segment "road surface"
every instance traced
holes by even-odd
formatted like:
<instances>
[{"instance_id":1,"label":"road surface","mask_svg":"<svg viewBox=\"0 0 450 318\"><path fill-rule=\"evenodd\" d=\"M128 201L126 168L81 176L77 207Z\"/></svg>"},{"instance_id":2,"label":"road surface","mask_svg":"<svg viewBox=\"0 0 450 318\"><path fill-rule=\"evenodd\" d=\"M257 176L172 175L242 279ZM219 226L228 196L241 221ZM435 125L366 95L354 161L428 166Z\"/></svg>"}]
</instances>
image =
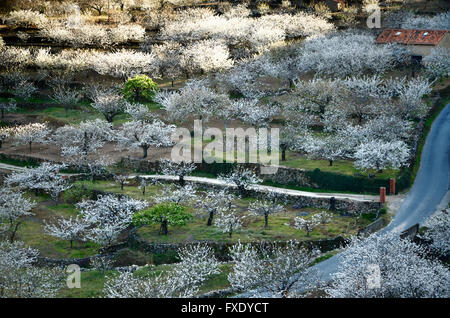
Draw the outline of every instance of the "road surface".
<instances>
[{"instance_id":1,"label":"road surface","mask_svg":"<svg viewBox=\"0 0 450 318\"><path fill-rule=\"evenodd\" d=\"M447 206L450 200L450 105L449 103L434 121L423 148L419 169L414 183L411 189L389 225L382 230L381 233L386 233L390 231L395 231L400 232L418 223L421 224L437 210ZM321 272L324 280L329 280L331 274L335 272L339 264L339 254L316 265L317 269Z\"/></svg>"}]
</instances>

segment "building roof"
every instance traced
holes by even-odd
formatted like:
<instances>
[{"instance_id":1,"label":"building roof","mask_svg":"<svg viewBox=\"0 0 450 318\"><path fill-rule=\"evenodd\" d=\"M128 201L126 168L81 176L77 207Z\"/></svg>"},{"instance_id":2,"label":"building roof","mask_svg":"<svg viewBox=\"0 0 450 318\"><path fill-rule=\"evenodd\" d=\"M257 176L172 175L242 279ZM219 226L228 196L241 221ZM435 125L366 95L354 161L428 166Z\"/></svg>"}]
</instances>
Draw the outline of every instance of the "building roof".
<instances>
[{"instance_id":1,"label":"building roof","mask_svg":"<svg viewBox=\"0 0 450 318\"><path fill-rule=\"evenodd\" d=\"M450 32L446 30L429 30L407 29L386 29L380 34L376 40L376 43L396 43L410 45L437 45L444 37L446 33Z\"/></svg>"}]
</instances>

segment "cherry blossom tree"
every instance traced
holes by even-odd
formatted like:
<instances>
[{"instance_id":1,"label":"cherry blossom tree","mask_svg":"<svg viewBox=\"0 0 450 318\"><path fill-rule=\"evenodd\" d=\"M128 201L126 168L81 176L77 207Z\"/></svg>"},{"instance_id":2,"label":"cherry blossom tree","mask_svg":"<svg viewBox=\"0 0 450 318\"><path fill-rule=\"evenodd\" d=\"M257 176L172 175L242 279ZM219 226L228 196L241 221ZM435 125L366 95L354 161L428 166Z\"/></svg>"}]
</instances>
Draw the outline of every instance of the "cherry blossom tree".
<instances>
[{"instance_id":1,"label":"cherry blossom tree","mask_svg":"<svg viewBox=\"0 0 450 318\"><path fill-rule=\"evenodd\" d=\"M55 297L58 290L63 287L64 274L59 268L43 268L34 266L39 254L38 250L23 246L23 242L18 242L10 243L6 241L0 241L0 297L5 298L50 298Z\"/></svg>"},{"instance_id":2,"label":"cherry blossom tree","mask_svg":"<svg viewBox=\"0 0 450 318\"><path fill-rule=\"evenodd\" d=\"M50 224L46 223L44 228L44 232L49 235L56 237L63 240L68 240L70 243L70 248L72 249L74 241L81 241L84 237L84 235L89 225L82 220L78 216L74 218L71 217L67 218L61 218L57 219L54 223Z\"/></svg>"},{"instance_id":3,"label":"cherry blossom tree","mask_svg":"<svg viewBox=\"0 0 450 318\"><path fill-rule=\"evenodd\" d=\"M226 210L230 210L233 206L232 202L234 201L236 197L233 194L229 193L225 190L221 190L219 191L215 190L211 190L206 192L204 196L198 199L197 200L196 205L202 211L207 213L208 217L207 226L211 226L213 223L214 216L222 211Z\"/></svg>"},{"instance_id":4,"label":"cherry blossom tree","mask_svg":"<svg viewBox=\"0 0 450 318\"><path fill-rule=\"evenodd\" d=\"M250 203L248 210L255 215L259 215L264 216L265 228L268 228L268 221L269 215L281 212L285 209L285 205L277 199L275 195L271 193L268 193L264 200L258 200Z\"/></svg>"},{"instance_id":5,"label":"cherry blossom tree","mask_svg":"<svg viewBox=\"0 0 450 318\"><path fill-rule=\"evenodd\" d=\"M197 294L202 283L212 275L219 273L219 263L215 257L212 249L205 245L197 244L199 245L190 245L180 249L177 253L181 261L172 265L166 270L159 274L146 277L139 277L130 272L124 272L115 277L110 277L105 284L104 291L105 296L111 298L152 298L193 297Z\"/></svg>"},{"instance_id":6,"label":"cherry blossom tree","mask_svg":"<svg viewBox=\"0 0 450 318\"><path fill-rule=\"evenodd\" d=\"M143 158L147 158L148 150L151 147L168 147L172 145L171 135L175 128L175 125L167 125L159 120L155 119L152 123L147 123L140 121L130 121L123 124L120 129L117 135L117 140L120 146L127 148L141 148L143 151Z\"/></svg>"},{"instance_id":7,"label":"cherry blossom tree","mask_svg":"<svg viewBox=\"0 0 450 318\"><path fill-rule=\"evenodd\" d=\"M150 50L156 55L158 64L159 71L162 78L167 77L171 80L171 86L174 87L174 80L182 75L182 70L180 62L180 58L183 53L183 48L180 43L169 41L163 43L160 45L155 45L151 46Z\"/></svg>"},{"instance_id":8,"label":"cherry blossom tree","mask_svg":"<svg viewBox=\"0 0 450 318\"><path fill-rule=\"evenodd\" d=\"M103 115L108 123L112 123L115 116L116 116L123 112L127 105L128 104L123 97L116 92L114 88L104 89L106 88L100 89L97 88L92 98L93 100L92 107Z\"/></svg>"},{"instance_id":9,"label":"cherry blossom tree","mask_svg":"<svg viewBox=\"0 0 450 318\"><path fill-rule=\"evenodd\" d=\"M450 273L448 269L438 262L424 257L424 248L419 246L407 239L401 239L396 232L382 235L373 235L366 239L354 238L350 244L341 255L337 273L333 274L331 285L325 290L330 297L375 298L414 298L447 297L449 292L448 282Z\"/></svg>"},{"instance_id":10,"label":"cherry blossom tree","mask_svg":"<svg viewBox=\"0 0 450 318\"><path fill-rule=\"evenodd\" d=\"M236 186L241 196L246 197L247 193L251 186L263 182L255 173L250 170L243 168L237 168L228 174L224 175L223 174L218 176L218 179L222 180L228 183L230 183Z\"/></svg>"},{"instance_id":11,"label":"cherry blossom tree","mask_svg":"<svg viewBox=\"0 0 450 318\"><path fill-rule=\"evenodd\" d=\"M228 280L234 289L240 291L250 291L254 296L263 295L268 292L272 297L287 297L298 286L311 286L313 282L317 280L315 273L307 268L315 259L317 252L311 252L300 246L300 243L296 241L287 241L284 246L272 243L267 246L261 245L260 249L248 244L245 245L240 243L234 245L230 250L230 256L235 264L232 271L228 276Z\"/></svg>"},{"instance_id":12,"label":"cherry blossom tree","mask_svg":"<svg viewBox=\"0 0 450 318\"><path fill-rule=\"evenodd\" d=\"M366 72L375 73L383 73L399 64L404 63L408 54L406 49L394 44L380 45L376 44L374 36L369 34L357 33L352 31L332 33L307 39L296 58L299 72L315 71L318 75L343 77L351 75L361 75Z\"/></svg>"},{"instance_id":13,"label":"cherry blossom tree","mask_svg":"<svg viewBox=\"0 0 450 318\"><path fill-rule=\"evenodd\" d=\"M50 131L46 123L33 123L31 124L21 125L13 128L12 133L13 139L19 144L27 144L29 147L29 152L32 152L32 143L42 143L46 142L46 137L49 135Z\"/></svg>"},{"instance_id":14,"label":"cherry blossom tree","mask_svg":"<svg viewBox=\"0 0 450 318\"><path fill-rule=\"evenodd\" d=\"M14 99L9 99L9 101L7 102L0 102L1 119L4 119L5 112L8 111L13 111L17 109L17 104Z\"/></svg>"},{"instance_id":15,"label":"cherry blossom tree","mask_svg":"<svg viewBox=\"0 0 450 318\"><path fill-rule=\"evenodd\" d=\"M449 208L443 209L437 212L427 219L423 225L426 229L425 233L421 236L424 238L431 241L432 248L440 254L446 256L450 251L450 241L449 237L450 233L450 210Z\"/></svg>"},{"instance_id":16,"label":"cherry blossom tree","mask_svg":"<svg viewBox=\"0 0 450 318\"><path fill-rule=\"evenodd\" d=\"M158 73L158 66L156 57L154 54L128 50L123 49L115 52L94 52L89 59L89 64L91 68L101 75L110 75L124 80L131 77L142 74L152 74L152 76Z\"/></svg>"},{"instance_id":17,"label":"cherry blossom tree","mask_svg":"<svg viewBox=\"0 0 450 318\"><path fill-rule=\"evenodd\" d=\"M447 77L450 75L450 50L443 48L435 48L431 50L431 53L423 58L423 64L425 65L426 71L428 75L431 79L439 79Z\"/></svg>"},{"instance_id":18,"label":"cherry blossom tree","mask_svg":"<svg viewBox=\"0 0 450 318\"><path fill-rule=\"evenodd\" d=\"M371 141L361 144L356 150L354 155L355 161L355 166L363 170L370 169L377 169L379 172L388 167L395 169L398 169L402 166L407 165L407 162L410 157L410 150L406 144L402 141L387 142L379 141Z\"/></svg>"},{"instance_id":19,"label":"cherry blossom tree","mask_svg":"<svg viewBox=\"0 0 450 318\"><path fill-rule=\"evenodd\" d=\"M114 176L114 180L118 183L119 183L120 186L122 191L123 191L124 185L125 183L128 179L128 175L120 174L115 174Z\"/></svg>"},{"instance_id":20,"label":"cherry blossom tree","mask_svg":"<svg viewBox=\"0 0 450 318\"><path fill-rule=\"evenodd\" d=\"M160 163L160 169L163 174L170 175L174 175L179 177L179 182L181 186L185 185L184 177L187 175L191 174L196 168L196 164L192 162L187 162L183 161L179 162L175 162L170 160L161 160Z\"/></svg>"},{"instance_id":21,"label":"cherry blossom tree","mask_svg":"<svg viewBox=\"0 0 450 318\"><path fill-rule=\"evenodd\" d=\"M306 219L302 217L295 217L294 222L294 228L306 231L306 236L309 237L311 232L321 223L321 219L322 219L319 215L315 214L309 219Z\"/></svg>"},{"instance_id":22,"label":"cherry blossom tree","mask_svg":"<svg viewBox=\"0 0 450 318\"><path fill-rule=\"evenodd\" d=\"M69 110L70 106L78 103L81 99L81 93L76 89L70 88L69 84L69 80L64 78L53 78L49 81L49 85L53 91L51 98L56 102L64 105L66 112Z\"/></svg>"},{"instance_id":23,"label":"cherry blossom tree","mask_svg":"<svg viewBox=\"0 0 450 318\"><path fill-rule=\"evenodd\" d=\"M228 49L224 42L215 40L205 40L201 41L195 42L187 47L182 53L180 65L185 71L188 74L198 73L201 72L202 74L212 72L221 71L232 67L233 63L229 55Z\"/></svg>"},{"instance_id":24,"label":"cherry blossom tree","mask_svg":"<svg viewBox=\"0 0 450 318\"><path fill-rule=\"evenodd\" d=\"M0 223L4 224L6 228L6 233L8 233L11 244L14 240L19 227L23 220L23 218L34 214L30 211L35 207L35 203L28 199L24 197L22 192L14 191L9 188L3 187L0 191Z\"/></svg>"},{"instance_id":25,"label":"cherry blossom tree","mask_svg":"<svg viewBox=\"0 0 450 318\"><path fill-rule=\"evenodd\" d=\"M333 162L336 160L345 158L346 153L345 152L347 140L342 136L335 134L331 134L324 137L312 137L308 138L302 146L308 154L310 156L314 158L325 159L329 161L329 166L332 166Z\"/></svg>"},{"instance_id":26,"label":"cherry blossom tree","mask_svg":"<svg viewBox=\"0 0 450 318\"><path fill-rule=\"evenodd\" d=\"M0 130L0 150L2 146L4 141L11 137L12 132L11 128L7 127L1 127Z\"/></svg>"},{"instance_id":27,"label":"cherry blossom tree","mask_svg":"<svg viewBox=\"0 0 450 318\"><path fill-rule=\"evenodd\" d=\"M196 198L196 190L195 186L191 184L187 184L183 186L180 186L168 184L163 184L161 190L157 194L154 199L156 203L172 202L178 204L186 204L190 202Z\"/></svg>"},{"instance_id":28,"label":"cherry blossom tree","mask_svg":"<svg viewBox=\"0 0 450 318\"><path fill-rule=\"evenodd\" d=\"M162 105L170 119L181 120L185 120L187 116L192 115L199 119L207 120L215 109L219 109L221 105L225 105L229 102L228 95L218 93L211 89L204 80L191 80L182 88L177 92L159 91L155 97L155 101Z\"/></svg>"},{"instance_id":29,"label":"cherry blossom tree","mask_svg":"<svg viewBox=\"0 0 450 318\"><path fill-rule=\"evenodd\" d=\"M226 211L220 211L217 215L214 221L214 226L218 228L222 233L227 233L231 239L233 232L242 228L245 216L239 213L234 210L228 210Z\"/></svg>"},{"instance_id":30,"label":"cherry blossom tree","mask_svg":"<svg viewBox=\"0 0 450 318\"><path fill-rule=\"evenodd\" d=\"M423 100L423 96L431 92L431 83L427 80L421 77L417 77L407 81L404 79L395 82L394 92L398 97L398 102L394 110L399 116L399 117L407 119L421 118L425 117L429 109L427 104Z\"/></svg>"},{"instance_id":31,"label":"cherry blossom tree","mask_svg":"<svg viewBox=\"0 0 450 318\"><path fill-rule=\"evenodd\" d=\"M98 196L97 200L84 200L76 205L77 209L79 210L83 220L89 226L89 230L86 234L87 238L96 242L104 246L110 246L117 239L120 234L131 222L132 215L136 212L143 209L147 206L147 202L133 199L123 196L119 197L112 195L105 195L103 196Z\"/></svg>"},{"instance_id":32,"label":"cherry blossom tree","mask_svg":"<svg viewBox=\"0 0 450 318\"><path fill-rule=\"evenodd\" d=\"M33 168L25 168L25 170L20 172L15 172L11 174L5 179L5 183L11 186L17 186L22 189L34 190L37 194L38 190L43 190L47 192L51 192L50 189L52 184L59 183L63 183L63 178L59 174L60 170L68 167L64 164L56 164L48 162L43 162L40 166Z\"/></svg>"},{"instance_id":33,"label":"cherry blossom tree","mask_svg":"<svg viewBox=\"0 0 450 318\"><path fill-rule=\"evenodd\" d=\"M129 114L134 121L138 121L150 123L156 118L155 116L149 109L145 104L136 103L132 103L132 104L128 103L124 111L125 113Z\"/></svg>"},{"instance_id":34,"label":"cherry blossom tree","mask_svg":"<svg viewBox=\"0 0 450 318\"><path fill-rule=\"evenodd\" d=\"M78 125L66 125L57 129L52 136L54 142L61 147L61 154L69 163L74 165L87 172L94 180L94 176L103 171L103 167L110 163L107 157L97 157L98 150L103 147L106 142L113 139L112 127L110 123L99 119L80 122Z\"/></svg>"}]
</instances>

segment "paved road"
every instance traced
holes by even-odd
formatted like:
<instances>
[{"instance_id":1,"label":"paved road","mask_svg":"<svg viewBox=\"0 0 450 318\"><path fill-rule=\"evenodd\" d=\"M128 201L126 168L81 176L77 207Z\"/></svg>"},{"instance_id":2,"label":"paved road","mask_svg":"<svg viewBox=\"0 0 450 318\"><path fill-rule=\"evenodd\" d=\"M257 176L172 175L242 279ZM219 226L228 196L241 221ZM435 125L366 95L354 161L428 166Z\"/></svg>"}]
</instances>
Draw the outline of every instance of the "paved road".
<instances>
[{"instance_id":1,"label":"paved road","mask_svg":"<svg viewBox=\"0 0 450 318\"><path fill-rule=\"evenodd\" d=\"M401 231L410 227L418 223L422 224L426 218L433 214L436 210L447 206L450 200L450 105L449 103L435 120L427 137L422 153L420 167L413 185L406 198L398 210L390 224L380 232L385 233L389 231ZM339 254L329 259L318 264L317 269L321 271L324 280L330 279L330 274L336 272L339 262Z\"/></svg>"}]
</instances>

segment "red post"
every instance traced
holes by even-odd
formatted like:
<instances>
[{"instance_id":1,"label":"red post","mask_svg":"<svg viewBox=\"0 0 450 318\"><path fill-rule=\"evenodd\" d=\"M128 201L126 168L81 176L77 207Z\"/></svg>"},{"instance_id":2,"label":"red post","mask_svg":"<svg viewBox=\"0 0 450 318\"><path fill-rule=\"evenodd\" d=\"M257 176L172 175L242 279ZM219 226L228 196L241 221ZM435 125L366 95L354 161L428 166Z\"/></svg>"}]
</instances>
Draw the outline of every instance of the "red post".
<instances>
[{"instance_id":1,"label":"red post","mask_svg":"<svg viewBox=\"0 0 450 318\"><path fill-rule=\"evenodd\" d=\"M380 187L380 203L383 204L386 202L386 188L384 187Z\"/></svg>"},{"instance_id":2,"label":"red post","mask_svg":"<svg viewBox=\"0 0 450 318\"><path fill-rule=\"evenodd\" d=\"M396 180L395 178L391 178L390 181L390 191L389 193L393 195L395 195L395 190Z\"/></svg>"}]
</instances>

